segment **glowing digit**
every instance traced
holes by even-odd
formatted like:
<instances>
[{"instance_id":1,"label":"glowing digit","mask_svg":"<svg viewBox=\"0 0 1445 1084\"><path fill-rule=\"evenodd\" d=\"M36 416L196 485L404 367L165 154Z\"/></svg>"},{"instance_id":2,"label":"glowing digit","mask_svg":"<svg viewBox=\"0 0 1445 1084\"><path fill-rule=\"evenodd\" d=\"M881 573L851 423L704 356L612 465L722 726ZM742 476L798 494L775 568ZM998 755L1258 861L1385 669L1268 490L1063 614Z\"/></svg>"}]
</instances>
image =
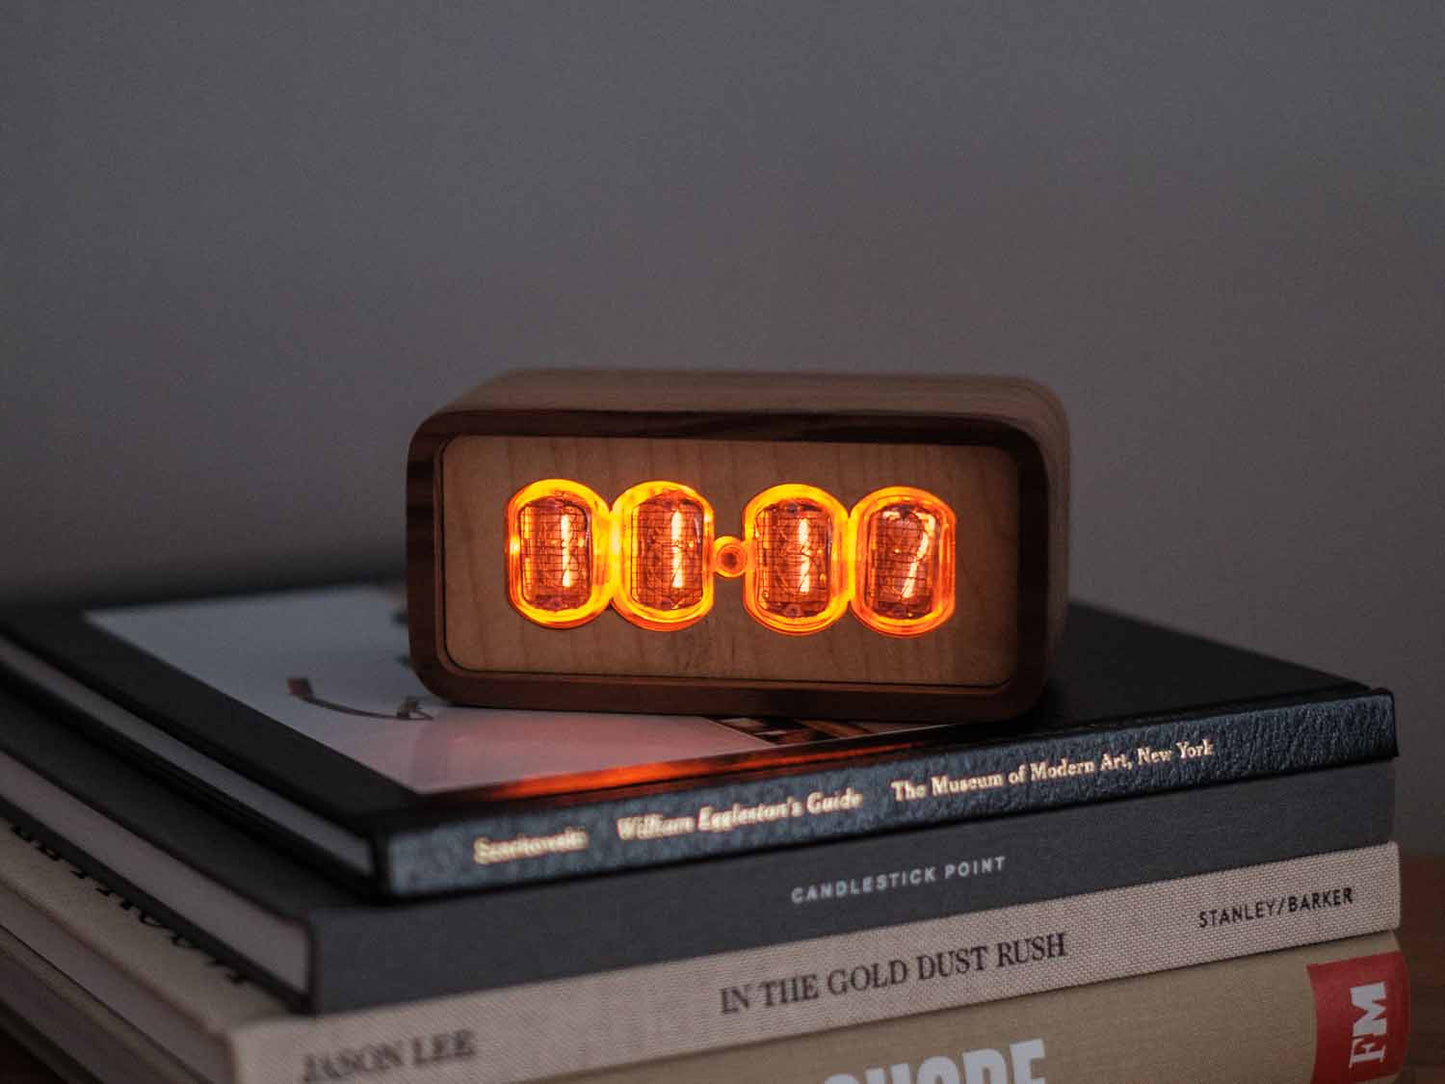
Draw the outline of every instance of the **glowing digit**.
<instances>
[{"instance_id":1,"label":"glowing digit","mask_svg":"<svg viewBox=\"0 0 1445 1084\"><path fill-rule=\"evenodd\" d=\"M551 478L528 485L515 494L507 506L507 576L510 601L519 612L536 623L553 628L570 628L590 621L606 608L612 591L609 579L610 519L607 506L595 492L579 483Z\"/></svg>"},{"instance_id":2,"label":"glowing digit","mask_svg":"<svg viewBox=\"0 0 1445 1084\"><path fill-rule=\"evenodd\" d=\"M711 562L714 538L713 511L709 503L691 488L674 482L648 482L627 489L613 505L615 564L619 574L618 588L613 597L613 606L629 621L642 627L663 630L683 628L702 618L712 607L714 595Z\"/></svg>"},{"instance_id":3,"label":"glowing digit","mask_svg":"<svg viewBox=\"0 0 1445 1084\"><path fill-rule=\"evenodd\" d=\"M744 509L744 541L752 555L745 574L744 603L749 613L763 625L785 634L804 635L819 631L837 621L847 608L848 576L846 546L847 512L838 500L817 487L795 484L773 486L754 497Z\"/></svg>"},{"instance_id":4,"label":"glowing digit","mask_svg":"<svg viewBox=\"0 0 1445 1084\"><path fill-rule=\"evenodd\" d=\"M858 619L872 629L892 636L918 636L935 628L951 616L955 606L954 558L955 516L946 503L924 490L899 486L877 490L861 499L850 514L849 530L854 572L851 606Z\"/></svg>"}]
</instances>

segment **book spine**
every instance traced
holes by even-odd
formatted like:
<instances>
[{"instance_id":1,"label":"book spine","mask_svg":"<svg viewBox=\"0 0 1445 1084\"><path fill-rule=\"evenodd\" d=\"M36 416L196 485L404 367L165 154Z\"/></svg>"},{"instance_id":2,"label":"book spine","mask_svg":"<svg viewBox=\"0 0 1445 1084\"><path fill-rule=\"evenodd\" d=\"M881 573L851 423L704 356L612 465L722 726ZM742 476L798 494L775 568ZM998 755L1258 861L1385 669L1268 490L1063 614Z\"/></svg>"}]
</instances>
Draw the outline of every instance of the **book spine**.
<instances>
[{"instance_id":1,"label":"book spine","mask_svg":"<svg viewBox=\"0 0 1445 1084\"><path fill-rule=\"evenodd\" d=\"M1118 1084L1202 1084L1247 1080L1260 1084L1341 1084L1393 1078L1403 1066L1409 1029L1410 1003L1404 958L1393 935L1379 934L1038 995L585 1075L576 1084L671 1084L677 1080L769 1081L773 1084L901 1084L952 1081L1028 1084L1109 1081Z\"/></svg>"},{"instance_id":2,"label":"book spine","mask_svg":"<svg viewBox=\"0 0 1445 1084\"><path fill-rule=\"evenodd\" d=\"M1374 692L1316 701L1175 718L935 752L911 758L843 765L530 813L500 813L392 835L382 843L383 878L390 893L406 896L559 878L964 819L1008 814L1391 757L1395 754L1394 704L1388 693Z\"/></svg>"},{"instance_id":3,"label":"book spine","mask_svg":"<svg viewBox=\"0 0 1445 1084\"><path fill-rule=\"evenodd\" d=\"M634 874L536 885L428 907L425 919L397 921L393 910L322 916L314 925L316 944L313 995L317 1010L331 1012L417 996L431 997L822 937L971 911L981 911L1386 842L1391 838L1393 762L1386 761L1005 817L998 817L638 871ZM380 977L370 965L370 945L386 943L417 966ZM664 923L628 923L628 917L653 911L657 900L669 900L672 916ZM627 937L599 936L612 922L633 926ZM506 929L507 938L476 938L477 929Z\"/></svg>"},{"instance_id":4,"label":"book spine","mask_svg":"<svg viewBox=\"0 0 1445 1084\"><path fill-rule=\"evenodd\" d=\"M310 1020L273 1020L242 1026L231 1034L238 1082L330 1080L361 1065L385 1066L391 1081L507 1081L596 1069L771 1040L1384 931L1399 924L1398 854L1393 843L1371 847L844 935ZM636 922L669 921L667 903L659 903L659 914L633 916Z\"/></svg>"}]
</instances>

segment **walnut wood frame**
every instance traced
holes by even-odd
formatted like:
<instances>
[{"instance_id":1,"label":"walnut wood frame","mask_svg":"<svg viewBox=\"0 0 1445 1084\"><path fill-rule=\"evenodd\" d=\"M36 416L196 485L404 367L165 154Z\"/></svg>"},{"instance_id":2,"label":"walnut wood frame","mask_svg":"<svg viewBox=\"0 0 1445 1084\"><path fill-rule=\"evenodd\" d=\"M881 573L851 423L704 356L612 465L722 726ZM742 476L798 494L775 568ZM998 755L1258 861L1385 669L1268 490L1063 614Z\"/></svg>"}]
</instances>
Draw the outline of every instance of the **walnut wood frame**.
<instances>
[{"instance_id":1,"label":"walnut wood frame","mask_svg":"<svg viewBox=\"0 0 1445 1084\"><path fill-rule=\"evenodd\" d=\"M730 409L692 411L484 408L472 397L425 420L411 442L407 479L407 584L412 663L425 685L451 700L507 708L752 715L942 722L1006 718L1026 711L1042 691L1051 651L1059 632L1064 594L1062 562L1050 551L1068 507L1058 490L1067 480L1051 474L1041 442L1020 423L1000 418L948 414L752 412ZM451 438L476 435L581 437L957 445L986 445L1006 450L1015 460L1018 481L1017 652L1013 675L1003 684L987 688L909 683L820 682L475 670L460 667L447 653L441 494L441 455Z\"/></svg>"}]
</instances>

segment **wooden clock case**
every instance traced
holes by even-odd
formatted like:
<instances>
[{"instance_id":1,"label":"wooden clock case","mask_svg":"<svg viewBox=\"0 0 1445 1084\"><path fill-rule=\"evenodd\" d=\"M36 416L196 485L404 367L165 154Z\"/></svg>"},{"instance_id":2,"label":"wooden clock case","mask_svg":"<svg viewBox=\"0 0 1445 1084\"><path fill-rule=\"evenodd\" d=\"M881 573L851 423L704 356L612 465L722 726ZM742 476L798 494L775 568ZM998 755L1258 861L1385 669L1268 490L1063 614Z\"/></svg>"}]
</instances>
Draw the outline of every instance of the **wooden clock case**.
<instances>
[{"instance_id":1,"label":"wooden clock case","mask_svg":"<svg viewBox=\"0 0 1445 1084\"><path fill-rule=\"evenodd\" d=\"M413 665L428 688L451 700L494 707L905 721L1003 719L1028 709L1042 689L1067 598L1068 434L1063 410L1049 390L1027 380L990 377L869 377L818 373L752 374L645 371L536 370L508 373L482 385L425 419L411 442L407 484L408 608ZM742 606L742 580L716 578L713 610L690 627L660 632L630 624L611 608L578 628L549 628L531 622L510 605L506 577L506 503L522 486L547 477L583 482L609 503L631 485L661 479L690 485L712 503L718 535L741 535L743 505L760 491L785 481L815 485L849 506L878 487L909 484L937 494L956 511L956 608L943 625L919 637L884 636L849 615L811 636L782 635L753 621Z\"/></svg>"}]
</instances>

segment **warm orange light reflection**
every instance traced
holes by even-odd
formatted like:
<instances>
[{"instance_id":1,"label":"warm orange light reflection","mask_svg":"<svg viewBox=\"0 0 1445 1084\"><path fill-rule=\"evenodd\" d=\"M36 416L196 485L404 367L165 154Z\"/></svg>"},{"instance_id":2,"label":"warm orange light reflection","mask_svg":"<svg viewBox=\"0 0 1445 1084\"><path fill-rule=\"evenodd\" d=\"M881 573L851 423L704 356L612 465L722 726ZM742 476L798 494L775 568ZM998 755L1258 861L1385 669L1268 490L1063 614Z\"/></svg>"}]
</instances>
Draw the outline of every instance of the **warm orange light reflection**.
<instances>
[{"instance_id":1,"label":"warm orange light reflection","mask_svg":"<svg viewBox=\"0 0 1445 1084\"><path fill-rule=\"evenodd\" d=\"M607 505L589 487L566 480L549 478L524 487L513 496L507 507L507 562L509 597L514 607L530 620L549 627L568 628L590 621L607 607L611 591L609 563L610 519Z\"/></svg>"},{"instance_id":2,"label":"warm orange light reflection","mask_svg":"<svg viewBox=\"0 0 1445 1084\"><path fill-rule=\"evenodd\" d=\"M743 602L749 614L764 626L789 635L808 635L832 626L849 608L868 627L887 636L920 636L947 621L955 608L955 513L940 497L912 486L892 486L870 492L849 511L833 496L816 486L792 483L769 487L749 501L743 512L743 537L714 537L714 509L695 489L673 481L649 481L630 487L609 507L587 485L551 478L528 485L514 494L507 508L509 597L517 610L535 623L560 629L584 624L611 604L630 623L656 631L674 631L700 621L714 606L714 576L744 577Z\"/></svg>"},{"instance_id":3,"label":"warm orange light reflection","mask_svg":"<svg viewBox=\"0 0 1445 1084\"><path fill-rule=\"evenodd\" d=\"M787 634L802 635L817 632L841 618L848 604L848 567L846 549L848 513L835 497L816 487L798 484L785 484L769 488L752 499L744 509L744 539L751 551L751 560L745 576L744 603L749 613L763 625Z\"/></svg>"},{"instance_id":4,"label":"warm orange light reflection","mask_svg":"<svg viewBox=\"0 0 1445 1084\"><path fill-rule=\"evenodd\" d=\"M614 565L618 571L618 588L613 597L614 607L629 621L642 627L663 630L682 628L702 618L712 607L714 594L711 563L714 527L712 506L692 488L677 483L661 481L632 486L617 499L612 508Z\"/></svg>"},{"instance_id":5,"label":"warm orange light reflection","mask_svg":"<svg viewBox=\"0 0 1445 1084\"><path fill-rule=\"evenodd\" d=\"M849 517L850 550L854 555L854 579L851 606L855 615L868 627L893 636L918 636L945 622L954 610L954 514L945 502L924 490L900 486L877 490L860 500Z\"/></svg>"}]
</instances>

